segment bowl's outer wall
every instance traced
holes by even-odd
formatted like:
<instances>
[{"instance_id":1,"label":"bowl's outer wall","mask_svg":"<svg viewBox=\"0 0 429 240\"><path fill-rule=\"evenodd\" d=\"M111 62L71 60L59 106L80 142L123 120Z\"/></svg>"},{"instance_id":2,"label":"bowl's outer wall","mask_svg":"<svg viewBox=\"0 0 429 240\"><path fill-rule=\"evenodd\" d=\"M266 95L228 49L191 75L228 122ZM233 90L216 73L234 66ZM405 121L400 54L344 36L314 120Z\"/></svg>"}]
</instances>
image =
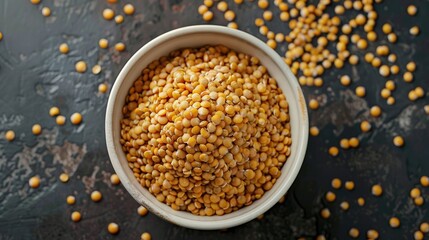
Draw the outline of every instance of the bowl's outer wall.
<instances>
[{"instance_id":1,"label":"bowl's outer wall","mask_svg":"<svg viewBox=\"0 0 429 240\"><path fill-rule=\"evenodd\" d=\"M166 220L185 227L204 230L229 228L249 221L262 214L274 205L287 192L297 175L304 159L308 138L308 116L304 97L295 77L277 53L255 37L241 31L219 26L209 26L201 25L177 29L162 35L156 38L141 48L127 63L119 74L111 91L107 107L106 118L106 142L110 158L114 168L124 186L135 199L154 213ZM239 210L222 216L197 216L187 212L174 210L165 204L157 201L155 197L139 184L129 167L120 143L120 120L122 116L122 110L128 90L144 68L154 60L167 55L172 51L182 48L191 47L198 47L206 45L220 45L226 46L238 52L242 52L259 58L262 64L266 66L271 76L276 79L287 99L289 106L292 139L291 154L283 168L281 176L271 190L265 193L263 197L250 205Z\"/></svg>"}]
</instances>

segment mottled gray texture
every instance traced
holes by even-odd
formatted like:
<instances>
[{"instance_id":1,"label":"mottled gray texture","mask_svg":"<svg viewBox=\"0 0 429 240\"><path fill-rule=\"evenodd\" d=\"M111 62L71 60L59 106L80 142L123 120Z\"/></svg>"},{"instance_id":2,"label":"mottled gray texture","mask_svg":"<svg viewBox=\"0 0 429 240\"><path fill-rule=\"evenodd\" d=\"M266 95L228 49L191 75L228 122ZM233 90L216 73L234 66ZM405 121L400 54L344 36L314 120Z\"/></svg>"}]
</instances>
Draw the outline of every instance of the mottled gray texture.
<instances>
[{"instance_id":1,"label":"mottled gray texture","mask_svg":"<svg viewBox=\"0 0 429 240\"><path fill-rule=\"evenodd\" d=\"M419 177L423 174L429 175L429 151L427 146L429 133L429 116L424 113L423 106L428 103L427 98L411 103L407 98L408 91L418 85L428 90L427 74L429 37L427 32L429 1L414 1L420 10L415 18L405 15L406 1L396 0L387 1L376 7L379 12L378 26L385 22L392 23L400 41L392 46L377 28L381 42L392 47L392 51L398 55L398 63L403 68L408 61L415 60L418 66L413 84L404 83L399 76L392 76L398 87L393 93L398 103L389 107L378 93L386 80L379 76L378 71L363 61L364 53L352 46L350 50L362 59L357 66L325 72L323 88L303 88L307 98L317 97L322 105L318 111L310 111L311 123L321 129L319 137L311 137L305 161L297 180L287 195L285 203L276 205L263 218L226 231L196 231L174 226L151 214L142 218L135 213L138 205L121 186L112 186L109 180L112 170L104 143L104 111L108 96L97 92L98 84L104 82L112 85L121 68L134 52L156 36L178 27L203 23L196 9L202 1L182 0L160 1L156 0L132 1L137 9L134 17L126 16L123 24L105 21L100 14L109 5L104 1L73 0L44 0L41 5L35 6L28 1L2 0L0 4L0 30L4 36L0 44L0 220L0 239L138 239L142 231L149 231L155 239L293 239L301 236L310 239L322 233L329 239L346 239L349 227L358 227L363 233L370 228L377 229L383 239L410 239L421 221L429 221L428 206L416 207L408 195L409 190L418 184ZM230 8L237 12L237 22L240 28L265 40L253 23L254 18L261 16L262 12L255 4L247 1L239 7L230 0ZM81 126L72 126L69 122L60 128L48 114L49 108L54 105L59 106L62 114L68 117L74 112L81 112L85 119ZM355 191L335 190L338 199L333 203L327 203L322 196L331 189L330 182L333 177L356 181ZM338 145L339 139L357 136L361 141L360 148L352 150L341 150L337 159L327 155L327 147ZM370 187L378 182L385 188L382 198L371 197ZM121 231L115 238L106 232L108 222L120 223ZM370 118L368 108L376 104L382 106L383 114L379 119ZM85 59L89 69L84 75L74 72L74 63ZM27 181L33 175L39 175L42 179L40 189L29 189ZM401 134L407 143L402 150L392 146L392 136ZM359 122L368 118L373 125L373 132L360 133ZM391 229L388 225L388 218L395 215L401 218L401 229ZM101 190L104 199L99 203L93 203L88 196L92 190ZM285 31L284 25L277 18L267 25L276 32ZM349 74L354 82L347 88L339 84L339 76ZM356 85L366 86L367 96L362 99L353 94ZM5 141L3 132L13 128L17 139L11 143ZM43 134L36 137L31 134L31 126L39 122L43 127ZM81 211L83 218L80 223L70 222L70 213L76 210ZM417 37L409 36L408 29L417 23L423 32ZM127 49L123 54L115 52L112 45L121 41L126 43ZM60 55L58 45L66 41L71 49L69 55ZM319 211L324 207L331 209L332 217L327 220L320 218ZM97 48L100 37L110 39L110 49ZM65 197L73 193L78 200L74 206L66 206ZM71 177L67 185L57 180L61 172L67 172ZM214 24L227 24L220 12L215 10ZM44 18L41 14L42 5L51 7L52 17ZM95 76L89 71L95 63L102 66L102 74ZM345 200L350 202L350 209L347 213L340 210L339 203ZM362 195L366 200L366 205L360 208L355 200ZM117 13L121 11L122 4L110 5ZM428 202L429 189L422 189L424 199ZM277 50L282 54L287 46L283 43ZM374 50L376 45L370 43L369 50ZM272 5L275 16L279 11Z\"/></svg>"}]
</instances>

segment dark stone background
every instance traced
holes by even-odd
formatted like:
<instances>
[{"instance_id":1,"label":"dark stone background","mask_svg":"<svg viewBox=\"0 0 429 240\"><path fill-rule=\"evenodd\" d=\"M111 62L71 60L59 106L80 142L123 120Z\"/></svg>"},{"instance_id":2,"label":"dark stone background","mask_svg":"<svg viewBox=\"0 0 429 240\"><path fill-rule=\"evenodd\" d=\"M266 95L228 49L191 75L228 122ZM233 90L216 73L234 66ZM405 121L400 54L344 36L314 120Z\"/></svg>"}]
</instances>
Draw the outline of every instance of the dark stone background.
<instances>
[{"instance_id":1,"label":"dark stone background","mask_svg":"<svg viewBox=\"0 0 429 240\"><path fill-rule=\"evenodd\" d=\"M104 20L101 15L102 10L109 6L119 13L124 2L112 6L101 0L45 0L39 5L33 5L27 0L0 0L0 30L5 35L0 44L0 166L0 239L138 239L142 232L149 231L154 239L292 239L300 237L311 239L322 233L329 239L346 239L350 227L359 227L362 239L369 228L378 230L382 239L410 239L422 221L429 221L428 203L420 207L414 206L408 191L417 184L421 175L429 175L429 152L427 147L429 132L429 116L424 113L423 106L429 103L426 97L413 103L407 99L408 91L417 86L429 89L425 68L429 63L428 17L429 1L386 0L376 7L379 14L377 32L383 44L387 44L398 57L398 63L403 70L407 62L413 60L418 64L414 82L410 85L401 80L402 73L391 78L398 84L394 93L396 104L389 107L378 93L386 82L373 67L363 61L364 52L351 47L351 52L361 57L359 65L348 66L340 70L329 70L324 76L325 85L321 88L303 88L307 98L317 97L322 104L319 110L310 112L311 124L319 127L322 133L317 137L310 137L307 155L297 180L287 195L285 203L274 206L263 218L226 231L196 231L172 225L151 214L141 218L136 212L138 205L121 186L112 186L108 180L113 170L109 161L104 140L104 116L108 94L99 94L96 87L104 81L111 86L120 70L133 53L156 36L178 27L204 23L196 10L201 1L183 0L165 1L151 0L131 1L137 9L135 15L125 17L125 22L119 25ZM254 2L245 1L240 7L228 0L231 9L236 10L239 28L265 40L253 24L254 18L263 14ZM72 126L69 122L60 128L48 114L49 108L56 105L66 117L77 111L83 113L84 121L80 126ZM324 194L331 189L330 182L333 177L356 181L355 191L335 190L338 199L332 203L324 201ZM361 141L360 148L352 150L341 150L337 158L329 157L326 150L333 145L338 145L339 139L357 136ZM101 75L94 75L89 71L81 75L74 71L74 63L81 59L87 61L89 69L98 62L103 68ZM398 36L399 42L391 45L381 34L380 26L385 22L390 22ZM383 108L383 116L377 120L368 116L368 107L378 103ZM106 228L109 222L118 222L122 231L116 236L108 235ZM359 131L359 122L368 118L373 126L373 131L363 134ZM40 189L30 189L27 179L38 174L42 180ZM379 182L385 191L381 198L371 196L370 187ZM88 196L92 190L101 190L104 199L99 203L93 203ZM268 26L276 32L287 29L277 16ZM367 96L363 99L355 97L353 90L358 84L367 88ZM392 216L400 217L402 225L398 230L390 228L387 220ZM403 135L406 146L400 149L393 146L392 139L397 134ZM406 15L406 7L410 1L420 9L416 17ZM339 77L349 73L353 81L351 87L340 86ZM43 134L36 137L31 134L31 126L39 122L43 127ZM83 214L82 222L74 223L69 219L73 210L78 210ZM16 134L15 142L9 143L4 139L4 132L12 128ZM114 52L113 44L120 41L126 43L127 49L124 53ZM109 50L97 48L99 38L109 38L110 46ZM417 23L423 33L416 37L409 35L408 29ZM325 206L331 210L332 216L328 220L320 218L319 211ZM70 53L66 55L59 54L58 45L64 42L69 43ZM59 182L58 175L65 171L72 177L67 184ZM69 207L64 199L70 194L77 196L77 204ZM41 15L41 6L50 6L53 16L46 18ZM221 13L215 10L214 24L226 25ZM344 200L350 201L350 211L340 211L339 203ZM355 201L360 195L366 199L366 205L360 208ZM421 189L425 199L429 203L429 189ZM279 53L284 52L286 45L278 47ZM377 45L371 42L369 50L374 50ZM277 9L272 3L270 9L277 13Z\"/></svg>"}]
</instances>

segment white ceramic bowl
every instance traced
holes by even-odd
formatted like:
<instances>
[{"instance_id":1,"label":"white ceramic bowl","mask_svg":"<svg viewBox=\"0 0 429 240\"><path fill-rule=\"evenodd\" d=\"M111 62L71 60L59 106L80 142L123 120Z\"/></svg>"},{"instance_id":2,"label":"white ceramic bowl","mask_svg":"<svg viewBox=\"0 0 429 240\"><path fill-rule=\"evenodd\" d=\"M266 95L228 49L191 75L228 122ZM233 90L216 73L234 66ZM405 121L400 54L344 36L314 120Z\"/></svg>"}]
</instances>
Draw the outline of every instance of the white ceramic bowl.
<instances>
[{"instance_id":1,"label":"white ceramic bowl","mask_svg":"<svg viewBox=\"0 0 429 240\"><path fill-rule=\"evenodd\" d=\"M286 193L295 179L303 162L308 140L308 118L305 100L300 87L295 77L279 55L260 40L244 32L220 26L200 25L177 29L164 34L149 42L134 54L124 67L118 76L111 91L107 107L105 126L106 139L109 156L113 166L123 185L134 198L138 202L149 209L149 211L172 223L189 228L205 230L222 229L233 227L249 221L264 213L279 201L282 196ZM275 78L286 97L289 105L292 141L291 154L283 167L281 176L271 190L265 193L262 198L239 210L222 216L197 216L185 211L175 211L167 205L158 201L151 193L139 184L128 165L125 155L122 150L120 142L120 120L122 116L122 110L128 90L144 68L154 60L158 59L162 56L168 55L171 51L187 47L199 47L205 45L218 45L219 43L238 52L242 52L259 58L262 64L266 66L271 76Z\"/></svg>"}]
</instances>

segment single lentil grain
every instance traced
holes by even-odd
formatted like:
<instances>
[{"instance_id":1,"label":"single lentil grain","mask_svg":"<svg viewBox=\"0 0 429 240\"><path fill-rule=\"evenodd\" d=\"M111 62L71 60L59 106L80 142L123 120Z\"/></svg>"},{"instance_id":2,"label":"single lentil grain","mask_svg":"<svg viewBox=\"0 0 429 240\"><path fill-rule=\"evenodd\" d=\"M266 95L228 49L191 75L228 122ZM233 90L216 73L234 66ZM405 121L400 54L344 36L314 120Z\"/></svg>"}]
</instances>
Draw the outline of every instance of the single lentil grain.
<instances>
[{"instance_id":1,"label":"single lentil grain","mask_svg":"<svg viewBox=\"0 0 429 240\"><path fill-rule=\"evenodd\" d=\"M86 72L87 68L87 66L86 62L82 61L78 61L77 63L76 61L75 68L76 72L81 73L82 73Z\"/></svg>"},{"instance_id":2,"label":"single lentil grain","mask_svg":"<svg viewBox=\"0 0 429 240\"><path fill-rule=\"evenodd\" d=\"M29 186L32 188L38 188L40 185L40 178L38 176L34 176L35 177L31 177L29 180Z\"/></svg>"},{"instance_id":3,"label":"single lentil grain","mask_svg":"<svg viewBox=\"0 0 429 240\"><path fill-rule=\"evenodd\" d=\"M400 225L400 220L396 217L391 217L389 220L389 225L393 228L398 228Z\"/></svg>"},{"instance_id":4,"label":"single lentil grain","mask_svg":"<svg viewBox=\"0 0 429 240\"><path fill-rule=\"evenodd\" d=\"M397 147L403 147L404 143L404 139L400 136L395 136L393 139L393 144Z\"/></svg>"},{"instance_id":5,"label":"single lentil grain","mask_svg":"<svg viewBox=\"0 0 429 240\"><path fill-rule=\"evenodd\" d=\"M115 16L115 12L111 9L107 8L103 10L102 15L105 20L112 20Z\"/></svg>"},{"instance_id":6,"label":"single lentil grain","mask_svg":"<svg viewBox=\"0 0 429 240\"><path fill-rule=\"evenodd\" d=\"M71 216L71 220L74 222L79 222L81 219L81 213L77 211L73 211L75 212L72 212Z\"/></svg>"},{"instance_id":7,"label":"single lentil grain","mask_svg":"<svg viewBox=\"0 0 429 240\"><path fill-rule=\"evenodd\" d=\"M146 208L143 206L139 206L137 210L137 211L140 216L144 216L147 215L148 211L147 208Z\"/></svg>"},{"instance_id":8,"label":"single lentil grain","mask_svg":"<svg viewBox=\"0 0 429 240\"><path fill-rule=\"evenodd\" d=\"M65 183L69 181L69 175L65 173L61 173L63 174L60 174L59 178L61 182Z\"/></svg>"},{"instance_id":9,"label":"single lentil grain","mask_svg":"<svg viewBox=\"0 0 429 240\"><path fill-rule=\"evenodd\" d=\"M73 113L70 117L70 120L72 124L77 125L79 125L82 121L82 116L81 114L76 112L77 113Z\"/></svg>"},{"instance_id":10,"label":"single lentil grain","mask_svg":"<svg viewBox=\"0 0 429 240\"><path fill-rule=\"evenodd\" d=\"M9 130L7 131L6 131L5 135L5 139L10 142L12 142L15 138L15 132L13 130Z\"/></svg>"},{"instance_id":11,"label":"single lentil grain","mask_svg":"<svg viewBox=\"0 0 429 240\"><path fill-rule=\"evenodd\" d=\"M361 197L357 199L357 202L359 206L364 206L365 204L365 199Z\"/></svg>"},{"instance_id":12,"label":"single lentil grain","mask_svg":"<svg viewBox=\"0 0 429 240\"><path fill-rule=\"evenodd\" d=\"M59 49L60 53L65 54L67 54L69 51L69 47L67 43L62 43L61 45L60 43Z\"/></svg>"},{"instance_id":13,"label":"single lentil grain","mask_svg":"<svg viewBox=\"0 0 429 240\"><path fill-rule=\"evenodd\" d=\"M42 10L42 15L45 17L49 17L51 14L51 9L48 7L43 7Z\"/></svg>"},{"instance_id":14,"label":"single lentil grain","mask_svg":"<svg viewBox=\"0 0 429 240\"><path fill-rule=\"evenodd\" d=\"M102 38L102 39L99 40L99 44L98 42L100 48L104 49L108 48L109 43L107 39Z\"/></svg>"},{"instance_id":15,"label":"single lentil grain","mask_svg":"<svg viewBox=\"0 0 429 240\"><path fill-rule=\"evenodd\" d=\"M95 202L97 202L101 201L102 197L102 196L101 192L97 191L93 191L90 196L91 196L91 200Z\"/></svg>"},{"instance_id":16,"label":"single lentil grain","mask_svg":"<svg viewBox=\"0 0 429 240\"><path fill-rule=\"evenodd\" d=\"M106 93L108 89L108 88L107 84L103 83L101 83L100 85L99 83L98 90L100 93Z\"/></svg>"},{"instance_id":17,"label":"single lentil grain","mask_svg":"<svg viewBox=\"0 0 429 240\"><path fill-rule=\"evenodd\" d=\"M378 197L382 195L383 191L383 190L380 184L376 184L372 186L371 192L373 195Z\"/></svg>"},{"instance_id":18,"label":"single lentil grain","mask_svg":"<svg viewBox=\"0 0 429 240\"><path fill-rule=\"evenodd\" d=\"M358 238L360 234L359 230L356 228L351 228L348 233L349 233L349 236L353 238Z\"/></svg>"},{"instance_id":19,"label":"single lentil grain","mask_svg":"<svg viewBox=\"0 0 429 240\"><path fill-rule=\"evenodd\" d=\"M126 4L125 6L124 4L123 10L126 15L133 15L135 11L135 9L133 5L131 4Z\"/></svg>"},{"instance_id":20,"label":"single lentil grain","mask_svg":"<svg viewBox=\"0 0 429 240\"><path fill-rule=\"evenodd\" d=\"M110 234L114 235L118 234L118 233L120 229L119 230L119 225L113 222L111 223L109 223L107 229Z\"/></svg>"},{"instance_id":21,"label":"single lentil grain","mask_svg":"<svg viewBox=\"0 0 429 240\"><path fill-rule=\"evenodd\" d=\"M420 184L424 187L429 187L429 177L427 176L422 176L420 179Z\"/></svg>"},{"instance_id":22,"label":"single lentil grain","mask_svg":"<svg viewBox=\"0 0 429 240\"><path fill-rule=\"evenodd\" d=\"M363 132L367 132L371 130L371 124L367 121L365 120L361 122L360 127L361 131Z\"/></svg>"},{"instance_id":23,"label":"single lentil grain","mask_svg":"<svg viewBox=\"0 0 429 240\"><path fill-rule=\"evenodd\" d=\"M117 185L120 184L120 180L117 174L113 174L110 176L110 180L113 185Z\"/></svg>"},{"instance_id":24,"label":"single lentil grain","mask_svg":"<svg viewBox=\"0 0 429 240\"><path fill-rule=\"evenodd\" d=\"M119 52L121 52L125 50L126 48L125 44L121 42L117 43L115 45L115 50Z\"/></svg>"},{"instance_id":25,"label":"single lentil grain","mask_svg":"<svg viewBox=\"0 0 429 240\"><path fill-rule=\"evenodd\" d=\"M76 201L76 198L74 196L70 195L68 197L67 195L66 201L68 205L74 205Z\"/></svg>"},{"instance_id":26,"label":"single lentil grain","mask_svg":"<svg viewBox=\"0 0 429 240\"><path fill-rule=\"evenodd\" d=\"M355 183L352 181L346 181L345 184L345 188L350 191L354 189L355 187Z\"/></svg>"},{"instance_id":27,"label":"single lentil grain","mask_svg":"<svg viewBox=\"0 0 429 240\"><path fill-rule=\"evenodd\" d=\"M142 240L151 240L151 236L150 233L146 232L144 232L143 234L142 232L141 239Z\"/></svg>"}]
</instances>

